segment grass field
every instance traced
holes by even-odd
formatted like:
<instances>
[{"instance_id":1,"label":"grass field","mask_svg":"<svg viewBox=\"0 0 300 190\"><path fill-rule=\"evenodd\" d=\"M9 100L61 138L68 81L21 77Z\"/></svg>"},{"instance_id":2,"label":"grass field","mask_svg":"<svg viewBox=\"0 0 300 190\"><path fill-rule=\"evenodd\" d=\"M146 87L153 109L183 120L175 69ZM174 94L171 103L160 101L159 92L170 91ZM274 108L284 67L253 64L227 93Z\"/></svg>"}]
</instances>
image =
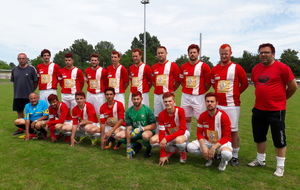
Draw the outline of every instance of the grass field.
<instances>
[{"instance_id":1,"label":"grass field","mask_svg":"<svg viewBox=\"0 0 300 190\"><path fill-rule=\"evenodd\" d=\"M285 174L283 178L278 178L273 175L276 165L274 149L270 135L268 136L267 167L252 168L245 166L256 157L256 150L251 131L251 111L254 101L254 87L250 86L242 96L242 102L240 124L241 147L239 156L240 160L240 165L236 167L228 166L224 172L220 172L217 167L219 163L215 162L212 167L204 167L205 159L188 153L188 162L184 164L179 164L179 154L170 159L170 163L162 167L158 166L159 151L154 148L151 158L143 159L144 149L132 159L128 160L125 156L125 149L124 145L120 150L108 150L102 151L98 147L91 147L89 141L71 147L66 143L59 141L55 144L45 140L32 140L28 142L11 135L16 129L12 122L16 119L16 113L12 111L12 103L13 95L12 84L7 80L0 80L0 132L1 136L0 143L0 189L167 189L252 189L300 189L300 167L299 163L300 151L299 129L300 125L299 109L300 105L300 92L298 91L288 102L286 119L287 147ZM195 140L195 121L192 125L192 136L190 140ZM177 105L180 105L180 92L177 92Z\"/></svg>"}]
</instances>

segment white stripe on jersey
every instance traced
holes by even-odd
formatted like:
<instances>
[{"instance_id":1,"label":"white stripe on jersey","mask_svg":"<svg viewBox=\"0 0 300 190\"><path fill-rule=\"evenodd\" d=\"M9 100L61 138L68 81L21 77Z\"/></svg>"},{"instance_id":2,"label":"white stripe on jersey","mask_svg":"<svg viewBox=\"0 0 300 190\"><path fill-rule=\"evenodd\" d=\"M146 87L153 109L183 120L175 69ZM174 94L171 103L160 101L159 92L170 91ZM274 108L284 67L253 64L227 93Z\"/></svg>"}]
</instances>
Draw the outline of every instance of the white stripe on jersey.
<instances>
[{"instance_id":1,"label":"white stripe on jersey","mask_svg":"<svg viewBox=\"0 0 300 190\"><path fill-rule=\"evenodd\" d=\"M100 87L101 83L100 81L101 77L103 68L100 67L96 70L96 74L95 78L98 84L97 87L99 88L95 89L96 94L97 93L101 93L100 92L101 85Z\"/></svg>"},{"instance_id":2,"label":"white stripe on jersey","mask_svg":"<svg viewBox=\"0 0 300 190\"><path fill-rule=\"evenodd\" d=\"M165 64L164 69L164 74L166 77L166 82L164 86L163 87L163 93L168 92L169 90L169 78L171 67L171 62L169 61Z\"/></svg>"},{"instance_id":3,"label":"white stripe on jersey","mask_svg":"<svg viewBox=\"0 0 300 190\"><path fill-rule=\"evenodd\" d=\"M74 85L71 89L71 94L75 94L76 92L76 85L77 81L76 81L78 69L77 67L73 69L71 75L71 79L73 79L74 83Z\"/></svg>"},{"instance_id":4,"label":"white stripe on jersey","mask_svg":"<svg viewBox=\"0 0 300 190\"><path fill-rule=\"evenodd\" d=\"M142 81L143 83L143 77L144 69L146 64L144 63L140 65L138 71L139 84L138 85L137 90L141 92L142 94L143 92L143 86Z\"/></svg>"},{"instance_id":5,"label":"white stripe on jersey","mask_svg":"<svg viewBox=\"0 0 300 190\"><path fill-rule=\"evenodd\" d=\"M115 75L116 80L117 78L117 85L116 83L115 93L119 93L120 91L120 81L121 71L122 65L120 65L117 69Z\"/></svg>"},{"instance_id":6,"label":"white stripe on jersey","mask_svg":"<svg viewBox=\"0 0 300 190\"><path fill-rule=\"evenodd\" d=\"M194 76L196 76L196 84L195 88L193 88L192 96L193 95L199 95L200 81L201 74L201 70L203 62L200 61L195 67L194 70Z\"/></svg>"},{"instance_id":7,"label":"white stripe on jersey","mask_svg":"<svg viewBox=\"0 0 300 190\"><path fill-rule=\"evenodd\" d=\"M221 123L221 119L222 113L219 111L215 117L215 123L214 130L218 132L218 137L219 139L217 140L220 140L222 134Z\"/></svg>"},{"instance_id":8,"label":"white stripe on jersey","mask_svg":"<svg viewBox=\"0 0 300 190\"><path fill-rule=\"evenodd\" d=\"M236 64L232 64L228 67L226 80L229 80L230 84L229 82L229 90L227 94L226 92L226 102L228 103L227 106L235 106L233 96L233 89L235 76Z\"/></svg>"},{"instance_id":9,"label":"white stripe on jersey","mask_svg":"<svg viewBox=\"0 0 300 190\"><path fill-rule=\"evenodd\" d=\"M52 88L53 78L53 73L55 64L53 62L49 64L48 69L48 74L51 76L50 81L51 82L47 83L47 85L46 89L51 89Z\"/></svg>"}]
</instances>

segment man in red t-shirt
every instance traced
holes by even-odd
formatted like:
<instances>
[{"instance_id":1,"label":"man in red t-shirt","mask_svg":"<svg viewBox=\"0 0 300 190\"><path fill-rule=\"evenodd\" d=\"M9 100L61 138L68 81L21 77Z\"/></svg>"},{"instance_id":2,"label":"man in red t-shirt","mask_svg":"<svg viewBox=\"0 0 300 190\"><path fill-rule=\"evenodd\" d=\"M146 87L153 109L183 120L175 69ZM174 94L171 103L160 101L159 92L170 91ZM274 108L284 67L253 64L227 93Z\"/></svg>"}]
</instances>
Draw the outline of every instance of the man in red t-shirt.
<instances>
[{"instance_id":1,"label":"man in red t-shirt","mask_svg":"<svg viewBox=\"0 0 300 190\"><path fill-rule=\"evenodd\" d=\"M252 76L251 78L255 86L255 94L256 98L254 107L252 111L253 112L252 119L252 130L257 149L257 155L256 159L248 164L249 167L263 166L267 165L265 161L266 156L265 152L267 147L266 138L269 126L271 127L272 137L275 148L277 164L274 175L281 178L284 174L284 169L286 150L285 120L286 106L286 101L294 94L298 87L294 76L290 68L285 64L275 60L275 49L273 45L269 43L259 45L258 51L261 62L252 69Z\"/></svg>"},{"instance_id":2,"label":"man in red t-shirt","mask_svg":"<svg viewBox=\"0 0 300 190\"><path fill-rule=\"evenodd\" d=\"M168 60L167 59L167 51L166 47L160 45L157 49L157 57L159 62L153 65L152 70L152 83L154 87L154 114L157 119L159 113L165 109L163 101L162 96L165 92L170 92L174 93L180 85L180 80L179 75L180 71L178 65L175 63Z\"/></svg>"},{"instance_id":3,"label":"man in red t-shirt","mask_svg":"<svg viewBox=\"0 0 300 190\"><path fill-rule=\"evenodd\" d=\"M246 73L244 69L239 65L231 62L231 57L232 53L230 45L226 44L222 44L219 49L220 58L221 62L211 69L211 82L214 89L218 97L218 108L226 112L230 119L232 132L231 134L233 151L233 156L231 161L231 165L235 166L239 165L238 153L239 151L239 142L238 125L240 113L240 94L246 90L248 86L248 81Z\"/></svg>"},{"instance_id":4,"label":"man in red t-shirt","mask_svg":"<svg viewBox=\"0 0 300 190\"><path fill-rule=\"evenodd\" d=\"M111 57L112 65L111 65L107 67L108 77L108 87L111 87L115 89L115 95L114 99L120 101L124 106L125 108L125 96L124 94L129 84L128 73L125 67L119 63L120 59L120 53L117 51L113 51L111 55Z\"/></svg>"},{"instance_id":5,"label":"man in red t-shirt","mask_svg":"<svg viewBox=\"0 0 300 190\"><path fill-rule=\"evenodd\" d=\"M137 91L141 92L143 97L142 105L143 104L149 106L149 97L148 93L152 85L151 79L152 71L149 65L146 64L141 61L142 55L142 51L139 49L133 49L132 52L132 59L134 63L134 64L130 66L129 71L129 77L131 85L130 86L130 92L128 104L128 108L129 108L134 105L133 104L131 98L131 94Z\"/></svg>"},{"instance_id":6,"label":"man in red t-shirt","mask_svg":"<svg viewBox=\"0 0 300 190\"><path fill-rule=\"evenodd\" d=\"M58 78L60 83L61 89L61 93L62 101L66 103L69 108L69 109L73 109L76 105L76 102L74 98L76 90L77 91L81 91L84 85L84 78L83 73L80 69L73 65L74 61L73 56L71 53L67 53L66 55L65 53L65 61L66 67L60 69L59 77Z\"/></svg>"},{"instance_id":7,"label":"man in red t-shirt","mask_svg":"<svg viewBox=\"0 0 300 190\"><path fill-rule=\"evenodd\" d=\"M196 119L199 118L199 115L206 110L204 96L207 91L211 86L210 81L210 67L205 63L199 60L200 50L199 46L195 44L191 44L188 48L188 55L190 61L184 64L180 67L180 77L182 88L181 107L185 110L187 127L191 132L191 118L193 115Z\"/></svg>"},{"instance_id":8,"label":"man in red t-shirt","mask_svg":"<svg viewBox=\"0 0 300 190\"><path fill-rule=\"evenodd\" d=\"M175 95L170 92L166 92L163 96L164 103L166 108L158 115L159 133L150 138L150 144L154 147L159 146L160 150L160 154L159 165L163 166L168 160L172 155L176 154L179 149L180 155L180 162L183 163L187 162L186 148L188 140L190 136L190 133L186 126L185 115L185 110L175 105ZM168 153L165 151L168 150Z\"/></svg>"},{"instance_id":9,"label":"man in red t-shirt","mask_svg":"<svg viewBox=\"0 0 300 190\"><path fill-rule=\"evenodd\" d=\"M99 110L101 105L105 102L104 91L107 87L107 80L108 82L107 75L107 70L99 66L100 61L99 59L99 55L97 54L91 54L90 59L91 67L87 68L85 71L85 79L88 85L87 90L87 102L91 103L94 107L97 114L98 116L99 114Z\"/></svg>"},{"instance_id":10,"label":"man in red t-shirt","mask_svg":"<svg viewBox=\"0 0 300 190\"><path fill-rule=\"evenodd\" d=\"M205 94L205 101L207 110L200 115L198 120L197 131L196 136L197 134L197 139L188 144L187 149L189 152L198 155L203 155L208 162L204 165L211 166L213 162L216 151L221 155L221 161L218 168L221 172L225 170L229 160L232 158L231 133L231 125L230 120L227 114L223 111L217 108L218 102L218 98L216 94L212 92Z\"/></svg>"},{"instance_id":11,"label":"man in red t-shirt","mask_svg":"<svg viewBox=\"0 0 300 190\"><path fill-rule=\"evenodd\" d=\"M56 64L52 62L50 62L51 53L48 49L44 49L41 53L41 56L44 61L45 62L38 65L37 65L38 85L40 93L40 99L46 101L49 106L48 99L47 99L50 94L57 94L57 86L59 73L60 67Z\"/></svg>"}]
</instances>

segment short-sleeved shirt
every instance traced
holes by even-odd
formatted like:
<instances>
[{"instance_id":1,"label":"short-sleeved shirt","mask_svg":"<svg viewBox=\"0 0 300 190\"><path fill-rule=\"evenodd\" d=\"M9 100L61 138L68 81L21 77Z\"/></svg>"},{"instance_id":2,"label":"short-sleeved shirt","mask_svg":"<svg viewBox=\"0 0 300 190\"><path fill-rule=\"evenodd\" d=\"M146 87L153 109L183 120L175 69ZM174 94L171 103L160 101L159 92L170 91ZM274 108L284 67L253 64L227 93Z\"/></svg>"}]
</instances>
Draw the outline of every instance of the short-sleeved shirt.
<instances>
[{"instance_id":1,"label":"short-sleeved shirt","mask_svg":"<svg viewBox=\"0 0 300 190\"><path fill-rule=\"evenodd\" d=\"M149 106L143 105L141 109L137 111L135 111L133 106L132 106L126 110L125 114L125 118L126 126L132 126L133 129L137 128L139 126L146 126L156 122L153 112Z\"/></svg>"},{"instance_id":2,"label":"short-sleeved shirt","mask_svg":"<svg viewBox=\"0 0 300 190\"><path fill-rule=\"evenodd\" d=\"M154 93L157 94L162 94L166 92L174 92L175 90L175 82L180 82L179 75L180 71L179 68L176 63L168 61L167 62L163 64L159 63L156 63L152 68L152 81L154 85Z\"/></svg>"},{"instance_id":3,"label":"short-sleeved shirt","mask_svg":"<svg viewBox=\"0 0 300 190\"><path fill-rule=\"evenodd\" d=\"M75 94L76 91L80 91L81 89L84 85L84 78L83 73L79 68L75 67L73 69L69 70L65 67L61 69L60 68L59 79L61 87L61 93L71 94Z\"/></svg>"},{"instance_id":4,"label":"short-sleeved shirt","mask_svg":"<svg viewBox=\"0 0 300 190\"><path fill-rule=\"evenodd\" d=\"M108 82L107 75L107 70L99 66L98 68L94 70L90 67L85 70L85 75L86 75L85 79L88 85L87 90L89 92L93 94L98 94L96 93L104 92L107 87L107 80Z\"/></svg>"},{"instance_id":5,"label":"short-sleeved shirt","mask_svg":"<svg viewBox=\"0 0 300 190\"><path fill-rule=\"evenodd\" d=\"M44 116L49 116L49 113L48 106L47 102L43 100L39 100L37 104L37 105L34 106L30 103L26 104L25 107L25 115L24 119L27 120L34 121Z\"/></svg>"},{"instance_id":6,"label":"short-sleeved shirt","mask_svg":"<svg viewBox=\"0 0 300 190\"><path fill-rule=\"evenodd\" d=\"M252 70L252 76L251 78L254 83L255 87L255 94L256 98L254 107L260 110L269 111L275 111L286 110L286 87L287 83L295 78L290 68L285 64L276 60L271 66L265 66L260 63L255 66Z\"/></svg>"},{"instance_id":7,"label":"short-sleeved shirt","mask_svg":"<svg viewBox=\"0 0 300 190\"><path fill-rule=\"evenodd\" d=\"M120 65L116 68L115 69L113 65L111 65L107 67L108 77L108 85L109 87L113 87L115 89L115 93L124 93L126 89L124 84L129 82L128 76L128 72L124 66L122 65Z\"/></svg>"},{"instance_id":8,"label":"short-sleeved shirt","mask_svg":"<svg viewBox=\"0 0 300 190\"><path fill-rule=\"evenodd\" d=\"M109 107L107 102L103 104L100 108L100 122L101 124L105 124L113 127L118 121L119 119L123 119L124 120L124 116L125 111L124 108L123 103L119 102L121 101L114 100L114 102L113 106ZM124 126L126 125L125 121L124 121L123 121L121 125Z\"/></svg>"},{"instance_id":9,"label":"short-sleeved shirt","mask_svg":"<svg viewBox=\"0 0 300 190\"><path fill-rule=\"evenodd\" d=\"M66 104L63 102L59 102L58 108L54 109L50 106L49 107L49 122L46 124L49 126L60 123L64 123L66 119L67 120L72 120L72 118L70 114L70 111Z\"/></svg>"},{"instance_id":10,"label":"short-sleeved shirt","mask_svg":"<svg viewBox=\"0 0 300 190\"><path fill-rule=\"evenodd\" d=\"M88 102L85 102L83 109L80 109L78 105L77 105L72 109L72 113L73 123L75 125L79 124L81 121L82 120L88 120L93 122L94 123L98 123L98 119L94 108L92 104Z\"/></svg>"},{"instance_id":11,"label":"short-sleeved shirt","mask_svg":"<svg viewBox=\"0 0 300 190\"><path fill-rule=\"evenodd\" d=\"M11 79L10 79L14 84L14 98L17 99L29 99L29 95L35 90L34 87L34 83L38 81L36 69L33 66L29 65L28 66L24 68L20 68L19 66L14 67L12 70Z\"/></svg>"},{"instance_id":12,"label":"short-sleeved shirt","mask_svg":"<svg viewBox=\"0 0 300 190\"><path fill-rule=\"evenodd\" d=\"M130 66L129 71L131 84L130 88L130 92L140 91L141 93L145 93L149 92L150 88L149 89L149 84L151 84L151 79L152 71L149 65L145 64L146 63L142 63L138 66L137 66L134 64Z\"/></svg>"},{"instance_id":13,"label":"short-sleeved shirt","mask_svg":"<svg viewBox=\"0 0 300 190\"><path fill-rule=\"evenodd\" d=\"M37 72L39 80L39 85L38 83L39 89L40 90L55 89L56 91L57 87L59 71L60 69L58 65L52 62L48 65L46 65L43 63L39 64L37 67Z\"/></svg>"},{"instance_id":14,"label":"short-sleeved shirt","mask_svg":"<svg viewBox=\"0 0 300 190\"><path fill-rule=\"evenodd\" d=\"M201 95L205 93L206 92L205 85L206 84L210 84L210 75L211 71L209 66L205 63L200 61L193 65L189 62L188 62L184 64L180 67L180 79L182 84L183 84L182 88L182 92L187 94L196 95Z\"/></svg>"}]
</instances>

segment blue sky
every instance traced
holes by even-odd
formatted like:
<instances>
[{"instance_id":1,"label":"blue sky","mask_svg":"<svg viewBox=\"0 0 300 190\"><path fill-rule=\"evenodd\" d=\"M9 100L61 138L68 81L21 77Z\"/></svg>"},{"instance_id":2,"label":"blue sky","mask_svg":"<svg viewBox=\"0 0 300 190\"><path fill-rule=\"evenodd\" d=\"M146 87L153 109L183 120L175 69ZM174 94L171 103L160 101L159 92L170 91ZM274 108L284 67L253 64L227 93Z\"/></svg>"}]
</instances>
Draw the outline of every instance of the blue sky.
<instances>
[{"instance_id":1,"label":"blue sky","mask_svg":"<svg viewBox=\"0 0 300 190\"><path fill-rule=\"evenodd\" d=\"M150 0L150 4L146 5L147 21L147 32L158 37L162 45L166 46L168 50L168 58L172 61L184 54L188 46L193 43L199 44L199 36L202 32L202 55L208 56L215 65L219 61L218 49L221 44L228 43L232 46L234 57L241 57L244 50L255 53L259 44L268 42L273 43L277 51L276 58L286 49L291 48L300 52L300 2L295 0L268 0L262 1L254 0L250 1L236 0L215 0L211 1L197 0ZM34 0L28 1L12 0L3 2L1 6L0 19L1 26L0 37L0 60L17 63L16 58L18 53L24 52L32 59L37 57L44 48L51 50L53 56L59 51L69 47L76 39L84 39L94 46L101 41L109 41L113 43L116 49L122 53L129 49L133 38L144 31L144 7L139 0L52 0Z\"/></svg>"}]
</instances>

